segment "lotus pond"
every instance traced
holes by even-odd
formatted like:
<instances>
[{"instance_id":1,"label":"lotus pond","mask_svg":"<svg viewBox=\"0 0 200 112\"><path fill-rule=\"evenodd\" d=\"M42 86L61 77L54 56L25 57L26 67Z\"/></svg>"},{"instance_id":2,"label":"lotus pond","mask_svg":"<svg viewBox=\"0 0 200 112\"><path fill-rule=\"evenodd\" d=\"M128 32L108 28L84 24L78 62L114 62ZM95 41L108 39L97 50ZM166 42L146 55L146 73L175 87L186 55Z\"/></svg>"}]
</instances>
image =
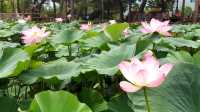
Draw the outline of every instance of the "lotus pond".
<instances>
[{"instance_id":1,"label":"lotus pond","mask_svg":"<svg viewBox=\"0 0 200 112\"><path fill-rule=\"evenodd\" d=\"M200 108L200 24L194 24L183 25L179 24L169 24L169 21L161 22L152 18L151 23L145 22L136 24L120 23L110 22L112 23L96 24L89 23L87 24L80 24L79 22L63 23L60 21L49 23L38 23L22 21L6 22L0 21L0 111L3 112L199 112Z\"/></svg>"}]
</instances>

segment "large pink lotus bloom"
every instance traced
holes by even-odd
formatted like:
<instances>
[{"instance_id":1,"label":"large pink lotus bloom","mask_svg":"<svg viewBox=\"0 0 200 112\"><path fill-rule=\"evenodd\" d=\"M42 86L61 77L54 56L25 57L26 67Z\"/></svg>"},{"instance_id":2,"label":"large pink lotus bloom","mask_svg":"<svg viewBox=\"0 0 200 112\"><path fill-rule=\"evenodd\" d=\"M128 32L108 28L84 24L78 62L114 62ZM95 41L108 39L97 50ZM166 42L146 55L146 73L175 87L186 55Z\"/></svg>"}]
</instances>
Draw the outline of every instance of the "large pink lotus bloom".
<instances>
[{"instance_id":1,"label":"large pink lotus bloom","mask_svg":"<svg viewBox=\"0 0 200 112\"><path fill-rule=\"evenodd\" d=\"M169 25L169 21L166 21L162 22L153 18L153 20L152 18L149 25L147 22L142 22L143 29L142 27L141 32L146 33L144 34L148 33L152 33L157 32L162 35L166 36L170 36L172 35L168 32L173 28L170 26Z\"/></svg>"},{"instance_id":2,"label":"large pink lotus bloom","mask_svg":"<svg viewBox=\"0 0 200 112\"><path fill-rule=\"evenodd\" d=\"M32 44L39 43L40 42L50 34L50 32L45 32L45 28L41 29L36 26L35 26L30 29L23 31L22 30L22 34L25 36L22 37L23 43L28 44Z\"/></svg>"},{"instance_id":3,"label":"large pink lotus bloom","mask_svg":"<svg viewBox=\"0 0 200 112\"><path fill-rule=\"evenodd\" d=\"M167 75L173 67L173 65L168 63L161 66L160 65L159 61L154 57L153 58L153 53L150 51L149 51L145 53L144 56L143 60L141 61L136 58L132 58L131 61L131 62L124 61L119 64L118 67L122 73L123 75L128 81L124 81L120 82L120 87L126 92L135 92L139 90L143 87L157 87L161 85Z\"/></svg>"},{"instance_id":4,"label":"large pink lotus bloom","mask_svg":"<svg viewBox=\"0 0 200 112\"><path fill-rule=\"evenodd\" d=\"M55 18L55 21L59 23L63 22L63 19L61 18Z\"/></svg>"},{"instance_id":5,"label":"large pink lotus bloom","mask_svg":"<svg viewBox=\"0 0 200 112\"><path fill-rule=\"evenodd\" d=\"M92 28L92 24L90 23L86 24L81 24L81 25L80 29L83 30L87 31L91 29Z\"/></svg>"}]
</instances>

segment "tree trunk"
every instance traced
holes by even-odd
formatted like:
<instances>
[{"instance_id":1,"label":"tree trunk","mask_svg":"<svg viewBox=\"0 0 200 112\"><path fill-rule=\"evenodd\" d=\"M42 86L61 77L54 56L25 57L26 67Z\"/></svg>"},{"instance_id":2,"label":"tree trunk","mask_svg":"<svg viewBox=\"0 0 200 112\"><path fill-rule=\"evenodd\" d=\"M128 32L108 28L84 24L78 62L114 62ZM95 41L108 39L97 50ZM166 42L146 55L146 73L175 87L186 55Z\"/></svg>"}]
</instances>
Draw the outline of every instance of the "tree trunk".
<instances>
[{"instance_id":1,"label":"tree trunk","mask_svg":"<svg viewBox=\"0 0 200 112\"><path fill-rule=\"evenodd\" d=\"M64 4L65 6L64 0L60 0L59 2L60 4L59 10L59 14L61 17L65 17L63 15L64 8Z\"/></svg>"},{"instance_id":2,"label":"tree trunk","mask_svg":"<svg viewBox=\"0 0 200 112\"><path fill-rule=\"evenodd\" d=\"M178 4L179 0L176 0L176 10L175 10L177 13L178 9Z\"/></svg>"},{"instance_id":3,"label":"tree trunk","mask_svg":"<svg viewBox=\"0 0 200 112\"><path fill-rule=\"evenodd\" d=\"M70 13L72 17L72 21L75 17L73 16L75 16L74 13L74 0L70 0Z\"/></svg>"},{"instance_id":4,"label":"tree trunk","mask_svg":"<svg viewBox=\"0 0 200 112\"><path fill-rule=\"evenodd\" d=\"M37 4L38 2L38 0L34 0L33 4Z\"/></svg>"},{"instance_id":5,"label":"tree trunk","mask_svg":"<svg viewBox=\"0 0 200 112\"><path fill-rule=\"evenodd\" d=\"M3 0L1 0L0 3L0 13L2 13L4 12L3 9L4 11L3 2L4 4Z\"/></svg>"},{"instance_id":6,"label":"tree trunk","mask_svg":"<svg viewBox=\"0 0 200 112\"><path fill-rule=\"evenodd\" d=\"M101 14L102 12L101 17L101 22L105 21L104 20L104 0L101 0Z\"/></svg>"},{"instance_id":7,"label":"tree trunk","mask_svg":"<svg viewBox=\"0 0 200 112\"><path fill-rule=\"evenodd\" d=\"M165 0L161 0L161 12L166 12L167 4L166 6L166 1Z\"/></svg>"},{"instance_id":8,"label":"tree trunk","mask_svg":"<svg viewBox=\"0 0 200 112\"><path fill-rule=\"evenodd\" d=\"M52 0L53 2L54 16L55 19L57 15L56 12L57 12L56 9L56 4L55 0Z\"/></svg>"},{"instance_id":9,"label":"tree trunk","mask_svg":"<svg viewBox=\"0 0 200 112\"><path fill-rule=\"evenodd\" d=\"M123 21L124 19L123 12L124 10L122 0L118 0L119 4L120 14L120 20Z\"/></svg>"},{"instance_id":10,"label":"tree trunk","mask_svg":"<svg viewBox=\"0 0 200 112\"><path fill-rule=\"evenodd\" d=\"M16 0L17 4L16 2L17 8L17 12L21 13L19 12L21 12L20 9L20 4L19 0Z\"/></svg>"},{"instance_id":11,"label":"tree trunk","mask_svg":"<svg viewBox=\"0 0 200 112\"><path fill-rule=\"evenodd\" d=\"M185 16L184 18L185 12L185 0L183 0L182 5L182 13L181 14L183 22L184 20Z\"/></svg>"},{"instance_id":12,"label":"tree trunk","mask_svg":"<svg viewBox=\"0 0 200 112\"><path fill-rule=\"evenodd\" d=\"M144 9L146 5L147 1L148 0L142 0L142 2L140 6L139 11L140 13L144 13Z\"/></svg>"},{"instance_id":13,"label":"tree trunk","mask_svg":"<svg viewBox=\"0 0 200 112\"><path fill-rule=\"evenodd\" d=\"M197 22L198 21L199 9L199 0L195 0L195 9L193 18L193 22Z\"/></svg>"},{"instance_id":14,"label":"tree trunk","mask_svg":"<svg viewBox=\"0 0 200 112\"><path fill-rule=\"evenodd\" d=\"M20 16L18 12L17 4L17 0L13 0L13 4L12 2L13 6L13 12L15 12L15 15L18 19Z\"/></svg>"},{"instance_id":15,"label":"tree trunk","mask_svg":"<svg viewBox=\"0 0 200 112\"><path fill-rule=\"evenodd\" d=\"M12 10L12 12L15 12L15 9L14 0L11 0Z\"/></svg>"},{"instance_id":16,"label":"tree trunk","mask_svg":"<svg viewBox=\"0 0 200 112\"><path fill-rule=\"evenodd\" d=\"M85 0L85 3L87 6L85 7L83 8L85 8L84 11L84 15L87 20L88 18L87 19L88 13L88 7L86 7L88 6L88 0Z\"/></svg>"},{"instance_id":17,"label":"tree trunk","mask_svg":"<svg viewBox=\"0 0 200 112\"><path fill-rule=\"evenodd\" d=\"M144 14L144 9L146 5L147 1L148 0L142 0L142 2L139 9L139 20L143 20Z\"/></svg>"},{"instance_id":18,"label":"tree trunk","mask_svg":"<svg viewBox=\"0 0 200 112\"><path fill-rule=\"evenodd\" d=\"M129 10L128 15L128 22L131 22L132 20L131 8L132 0L129 0L128 3L128 12Z\"/></svg>"},{"instance_id":19,"label":"tree trunk","mask_svg":"<svg viewBox=\"0 0 200 112\"><path fill-rule=\"evenodd\" d=\"M65 0L65 13L66 17L67 17L69 13L68 10L69 12L68 8L69 2L68 0Z\"/></svg>"},{"instance_id":20,"label":"tree trunk","mask_svg":"<svg viewBox=\"0 0 200 112\"><path fill-rule=\"evenodd\" d=\"M35 7L38 8L39 14L41 11L42 5L47 1L45 0L43 0Z\"/></svg>"}]
</instances>

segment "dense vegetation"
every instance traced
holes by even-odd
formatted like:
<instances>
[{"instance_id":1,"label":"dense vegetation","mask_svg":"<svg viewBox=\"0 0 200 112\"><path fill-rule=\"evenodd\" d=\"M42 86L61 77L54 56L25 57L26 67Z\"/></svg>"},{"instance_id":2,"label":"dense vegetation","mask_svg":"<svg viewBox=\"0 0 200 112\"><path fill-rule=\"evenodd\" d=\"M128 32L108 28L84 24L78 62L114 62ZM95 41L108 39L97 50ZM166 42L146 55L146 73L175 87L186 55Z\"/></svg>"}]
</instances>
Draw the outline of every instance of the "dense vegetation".
<instances>
[{"instance_id":1,"label":"dense vegetation","mask_svg":"<svg viewBox=\"0 0 200 112\"><path fill-rule=\"evenodd\" d=\"M117 66L120 63L125 60L129 60L133 57L142 58L144 53L149 50L153 52L155 57L159 60L161 64L168 63L174 64L173 68L168 75L165 82L160 87L154 88L147 88L149 102L152 112L198 112L200 103L199 97L200 79L200 50L200 24L182 25L173 25L168 37L162 35L162 32L146 33L141 32L142 25L138 24L119 23L109 24L110 23L95 25L89 24L85 26L81 25L77 22L65 23L36 23L20 21L8 22L1 21L0 26L0 101L1 112L14 112L18 111L39 112L124 112L146 112L146 107L143 90L133 93L126 93L121 90L119 86L120 81L125 80L122 75ZM42 32L48 32L40 38L47 37L39 41L33 40L26 40L27 31L31 34L31 30L26 30L35 26L43 28ZM33 33L34 37L39 34ZM35 31L40 31L35 27Z\"/></svg>"},{"instance_id":2,"label":"dense vegetation","mask_svg":"<svg viewBox=\"0 0 200 112\"><path fill-rule=\"evenodd\" d=\"M144 20L149 20L151 17L163 19L169 19L173 17L177 19L183 20L186 19L191 20L193 14L196 19L198 15L198 7L197 8L196 6L194 15L191 7L186 7L184 0L183 0L182 5L183 6L178 6L179 2L182 2L178 0L2 0L0 3L0 12L3 13L16 13L16 16L23 16L29 14L36 20L38 20L38 18L42 18L42 20L48 20L49 22L49 18L54 17L63 17L63 18L67 17L68 14L72 15L72 19L89 20L94 20L98 22L106 21L107 20L112 19L121 20L121 21L125 20L130 22ZM13 14L9 16L3 16L3 18L7 19L8 17L13 18ZM196 4L198 5L198 3L194 3Z\"/></svg>"}]
</instances>

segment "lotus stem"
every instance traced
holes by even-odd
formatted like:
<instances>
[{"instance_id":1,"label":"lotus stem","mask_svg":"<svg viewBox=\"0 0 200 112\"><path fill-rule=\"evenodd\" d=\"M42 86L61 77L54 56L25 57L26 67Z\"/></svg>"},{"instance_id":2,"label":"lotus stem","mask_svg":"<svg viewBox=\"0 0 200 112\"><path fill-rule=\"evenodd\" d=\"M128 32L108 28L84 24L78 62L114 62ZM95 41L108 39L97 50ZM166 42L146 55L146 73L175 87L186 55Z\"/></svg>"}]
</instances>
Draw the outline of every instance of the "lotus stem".
<instances>
[{"instance_id":1,"label":"lotus stem","mask_svg":"<svg viewBox=\"0 0 200 112\"><path fill-rule=\"evenodd\" d=\"M72 54L72 50L71 45L68 45L69 58L71 59Z\"/></svg>"},{"instance_id":2,"label":"lotus stem","mask_svg":"<svg viewBox=\"0 0 200 112\"><path fill-rule=\"evenodd\" d=\"M147 88L146 87L142 88L144 89L144 93L145 99L146 104L147 112L151 112L150 107L150 106L147 93Z\"/></svg>"}]
</instances>

